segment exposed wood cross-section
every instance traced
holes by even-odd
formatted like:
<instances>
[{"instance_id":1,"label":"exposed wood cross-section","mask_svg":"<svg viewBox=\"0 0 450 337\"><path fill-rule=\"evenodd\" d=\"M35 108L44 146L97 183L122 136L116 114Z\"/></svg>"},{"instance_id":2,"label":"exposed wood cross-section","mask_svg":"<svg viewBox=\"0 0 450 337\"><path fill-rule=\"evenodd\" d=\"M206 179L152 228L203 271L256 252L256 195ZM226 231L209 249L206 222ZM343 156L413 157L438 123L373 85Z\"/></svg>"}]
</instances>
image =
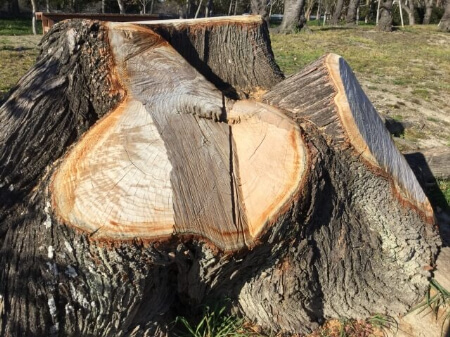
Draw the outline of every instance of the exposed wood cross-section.
<instances>
[{"instance_id":1,"label":"exposed wood cross-section","mask_svg":"<svg viewBox=\"0 0 450 337\"><path fill-rule=\"evenodd\" d=\"M227 298L230 309L268 331L307 333L327 318L348 317L364 319L375 312L394 316L405 312L424 295L440 244L434 223L433 210L410 168L395 146L372 104L363 92L348 64L340 56L328 54L286 79L273 59L267 26L259 16L189 20L158 21L135 24L76 20L57 23L43 39L39 60L19 82L0 109L0 308L0 336L171 336L175 316L196 314L195 308Z\"/></svg>"}]
</instances>

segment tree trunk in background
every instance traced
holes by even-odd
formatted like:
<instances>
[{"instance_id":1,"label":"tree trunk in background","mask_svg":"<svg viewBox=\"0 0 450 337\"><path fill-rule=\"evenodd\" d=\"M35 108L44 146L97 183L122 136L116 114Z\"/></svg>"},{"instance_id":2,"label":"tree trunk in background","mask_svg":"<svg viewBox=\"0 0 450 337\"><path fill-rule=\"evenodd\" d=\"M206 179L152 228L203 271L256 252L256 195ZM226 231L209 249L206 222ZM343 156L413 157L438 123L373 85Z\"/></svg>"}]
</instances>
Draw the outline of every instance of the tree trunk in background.
<instances>
[{"instance_id":1,"label":"tree trunk in background","mask_svg":"<svg viewBox=\"0 0 450 337\"><path fill-rule=\"evenodd\" d=\"M310 19L311 13L313 8L316 3L316 1L314 0L310 0L306 2L306 4L305 17L306 21L310 21ZM320 11L320 7L321 5L320 0L317 3L317 13L321 12Z\"/></svg>"},{"instance_id":2,"label":"tree trunk in background","mask_svg":"<svg viewBox=\"0 0 450 337\"><path fill-rule=\"evenodd\" d=\"M350 0L349 5L347 12L346 19L346 24L349 25L354 25L356 24L358 8L360 3L360 0Z\"/></svg>"},{"instance_id":3,"label":"tree trunk in background","mask_svg":"<svg viewBox=\"0 0 450 337\"><path fill-rule=\"evenodd\" d=\"M125 4L124 0L117 0L120 12L120 14L124 14L126 13Z\"/></svg>"},{"instance_id":4,"label":"tree trunk in background","mask_svg":"<svg viewBox=\"0 0 450 337\"><path fill-rule=\"evenodd\" d=\"M268 0L250 0L251 12L251 14L258 15L259 15L266 21L267 25L269 21L267 1Z\"/></svg>"},{"instance_id":5,"label":"tree trunk in background","mask_svg":"<svg viewBox=\"0 0 450 337\"><path fill-rule=\"evenodd\" d=\"M446 32L450 32L450 0L447 0L445 8L445 11L438 26L441 31Z\"/></svg>"},{"instance_id":6,"label":"tree trunk in background","mask_svg":"<svg viewBox=\"0 0 450 337\"><path fill-rule=\"evenodd\" d=\"M228 14L228 16L231 16L233 4L233 0L230 0Z\"/></svg>"},{"instance_id":7,"label":"tree trunk in background","mask_svg":"<svg viewBox=\"0 0 450 337\"><path fill-rule=\"evenodd\" d=\"M230 308L267 331L307 332L328 317L364 318L376 312L395 316L408 310L428 289L429 270L439 247L432 208L405 160L396 148L383 124L346 62L337 55L328 54L286 80L273 60L267 27L261 18L250 16L233 19L174 20L143 25L76 20L59 23L44 37L37 62L19 82L0 109L0 271L0 336L168 336L176 315L189 315L200 305L230 298Z\"/></svg>"},{"instance_id":8,"label":"tree trunk in background","mask_svg":"<svg viewBox=\"0 0 450 337\"><path fill-rule=\"evenodd\" d=\"M154 5L154 1L156 0L151 0L150 5L150 9L149 14L153 14Z\"/></svg>"},{"instance_id":9,"label":"tree trunk in background","mask_svg":"<svg viewBox=\"0 0 450 337\"><path fill-rule=\"evenodd\" d=\"M430 22L431 17L433 8L433 0L425 0L425 13L423 21L423 24L429 24Z\"/></svg>"},{"instance_id":10,"label":"tree trunk in background","mask_svg":"<svg viewBox=\"0 0 450 337\"><path fill-rule=\"evenodd\" d=\"M344 2L344 0L337 0L336 7L333 16L331 20L332 25L338 25L341 15Z\"/></svg>"},{"instance_id":11,"label":"tree trunk in background","mask_svg":"<svg viewBox=\"0 0 450 337\"><path fill-rule=\"evenodd\" d=\"M207 0L207 4L205 8L205 17L207 17L211 16L211 14L213 10L213 0Z\"/></svg>"},{"instance_id":12,"label":"tree trunk in background","mask_svg":"<svg viewBox=\"0 0 450 337\"><path fill-rule=\"evenodd\" d=\"M36 11L37 9L36 0L31 0L32 12L32 31L33 35L37 35L36 20Z\"/></svg>"},{"instance_id":13,"label":"tree trunk in background","mask_svg":"<svg viewBox=\"0 0 450 337\"><path fill-rule=\"evenodd\" d=\"M185 18L194 18L196 13L197 7L195 3L195 0L187 0L186 3L186 9Z\"/></svg>"},{"instance_id":14,"label":"tree trunk in background","mask_svg":"<svg viewBox=\"0 0 450 337\"><path fill-rule=\"evenodd\" d=\"M294 33L299 31L306 26L306 21L304 13L305 0L284 0L284 10L282 22L278 28L278 33Z\"/></svg>"},{"instance_id":15,"label":"tree trunk in background","mask_svg":"<svg viewBox=\"0 0 450 337\"><path fill-rule=\"evenodd\" d=\"M402 4L402 9L406 11L408 15L408 19L409 25L415 25L415 11L414 2L411 0L409 0L406 5L404 4Z\"/></svg>"},{"instance_id":16,"label":"tree trunk in background","mask_svg":"<svg viewBox=\"0 0 450 337\"><path fill-rule=\"evenodd\" d=\"M391 32L392 30L392 0L380 0L380 6L379 19L378 23L377 30L387 32Z\"/></svg>"},{"instance_id":17,"label":"tree trunk in background","mask_svg":"<svg viewBox=\"0 0 450 337\"><path fill-rule=\"evenodd\" d=\"M200 12L201 7L203 0L200 0L199 4L198 5L197 10L196 10L194 18L196 19L198 16Z\"/></svg>"}]
</instances>

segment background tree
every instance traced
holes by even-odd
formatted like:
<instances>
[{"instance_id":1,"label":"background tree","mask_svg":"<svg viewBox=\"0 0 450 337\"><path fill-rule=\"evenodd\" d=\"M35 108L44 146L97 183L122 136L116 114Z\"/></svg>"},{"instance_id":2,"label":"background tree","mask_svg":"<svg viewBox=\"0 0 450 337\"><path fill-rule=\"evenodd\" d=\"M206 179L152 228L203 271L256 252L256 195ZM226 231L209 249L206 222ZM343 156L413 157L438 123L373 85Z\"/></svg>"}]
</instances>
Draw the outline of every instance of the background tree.
<instances>
[{"instance_id":1,"label":"background tree","mask_svg":"<svg viewBox=\"0 0 450 337\"><path fill-rule=\"evenodd\" d=\"M315 1L317 0L306 0L305 11L305 17L307 21L309 21L313 9L316 5L317 11L316 19L319 20L319 18L318 16L320 12L321 6L321 0Z\"/></svg>"},{"instance_id":2,"label":"background tree","mask_svg":"<svg viewBox=\"0 0 450 337\"><path fill-rule=\"evenodd\" d=\"M430 21L434 5L434 0L424 0L425 10L424 18L423 20L423 24L430 24Z\"/></svg>"},{"instance_id":3,"label":"background tree","mask_svg":"<svg viewBox=\"0 0 450 337\"><path fill-rule=\"evenodd\" d=\"M260 15L267 23L269 19L268 2L267 0L250 0L250 3L251 13L255 15Z\"/></svg>"},{"instance_id":4,"label":"background tree","mask_svg":"<svg viewBox=\"0 0 450 337\"><path fill-rule=\"evenodd\" d=\"M360 0L350 0L347 12L346 19L346 24L349 25L354 25L356 24L358 8L360 3Z\"/></svg>"},{"instance_id":5,"label":"background tree","mask_svg":"<svg viewBox=\"0 0 450 337\"><path fill-rule=\"evenodd\" d=\"M118 6L119 6L120 14L124 14L126 13L125 2L124 0L117 0Z\"/></svg>"},{"instance_id":6,"label":"background tree","mask_svg":"<svg viewBox=\"0 0 450 337\"><path fill-rule=\"evenodd\" d=\"M8 1L7 2L8 14L14 17L20 15L20 11L19 0L10 0ZM3 2L0 2L0 6L2 3Z\"/></svg>"},{"instance_id":7,"label":"background tree","mask_svg":"<svg viewBox=\"0 0 450 337\"><path fill-rule=\"evenodd\" d=\"M377 29L380 31L388 32L392 31L392 9L393 1L391 0L378 0L380 1L379 6L380 4L379 17Z\"/></svg>"},{"instance_id":8,"label":"background tree","mask_svg":"<svg viewBox=\"0 0 450 337\"><path fill-rule=\"evenodd\" d=\"M406 11L408 15L408 19L409 25L415 25L415 7L414 0L407 0L403 3L402 1L402 9ZM403 0L398 0L401 1Z\"/></svg>"},{"instance_id":9,"label":"background tree","mask_svg":"<svg viewBox=\"0 0 450 337\"><path fill-rule=\"evenodd\" d=\"M282 22L278 28L278 32L283 33L292 33L297 32L306 27L306 20L304 12L305 0L284 0L284 10Z\"/></svg>"},{"instance_id":10,"label":"background tree","mask_svg":"<svg viewBox=\"0 0 450 337\"><path fill-rule=\"evenodd\" d=\"M438 27L439 27L440 30L446 32L450 32L450 0L447 0L446 3L445 7L445 11L443 17L442 17Z\"/></svg>"},{"instance_id":11,"label":"background tree","mask_svg":"<svg viewBox=\"0 0 450 337\"><path fill-rule=\"evenodd\" d=\"M344 0L337 0L335 8L333 15L331 19L331 24L336 25L338 24L341 16L342 10L344 4Z\"/></svg>"},{"instance_id":12,"label":"background tree","mask_svg":"<svg viewBox=\"0 0 450 337\"><path fill-rule=\"evenodd\" d=\"M36 0L31 0L32 12L32 29L33 35L35 35L37 34L36 23L36 17L37 5Z\"/></svg>"}]
</instances>

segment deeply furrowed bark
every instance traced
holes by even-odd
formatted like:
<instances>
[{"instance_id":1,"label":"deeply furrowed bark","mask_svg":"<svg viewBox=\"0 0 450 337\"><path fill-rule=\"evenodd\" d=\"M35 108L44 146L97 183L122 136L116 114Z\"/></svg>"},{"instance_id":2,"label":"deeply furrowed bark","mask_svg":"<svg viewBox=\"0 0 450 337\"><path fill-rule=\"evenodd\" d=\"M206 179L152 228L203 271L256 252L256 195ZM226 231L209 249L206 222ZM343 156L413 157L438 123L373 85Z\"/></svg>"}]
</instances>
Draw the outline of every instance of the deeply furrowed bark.
<instances>
[{"instance_id":1,"label":"deeply furrowed bark","mask_svg":"<svg viewBox=\"0 0 450 337\"><path fill-rule=\"evenodd\" d=\"M261 20L252 18L206 22L156 23L149 26L78 21L59 22L45 38L39 60L18 85L0 110L5 126L0 133L0 200L0 317L1 336L171 336L170 326L176 315L192 312L197 304L229 298L231 308L268 330L307 332L327 317L364 317L374 312L402 314L426 291L429 271L439 244L433 224L433 211L404 159L394 147L387 131L343 59L329 54L283 82L270 49Z\"/></svg>"},{"instance_id":2,"label":"deeply furrowed bark","mask_svg":"<svg viewBox=\"0 0 450 337\"><path fill-rule=\"evenodd\" d=\"M243 27L241 23L224 18L176 21L150 21L145 25L152 29L164 38L194 67L207 79L232 98L245 97L257 89L266 90L282 80L284 76L276 63L271 49L267 25L263 24L261 20L253 16L240 20L247 23ZM228 20L230 24L222 24ZM234 71L229 71L231 66Z\"/></svg>"}]
</instances>

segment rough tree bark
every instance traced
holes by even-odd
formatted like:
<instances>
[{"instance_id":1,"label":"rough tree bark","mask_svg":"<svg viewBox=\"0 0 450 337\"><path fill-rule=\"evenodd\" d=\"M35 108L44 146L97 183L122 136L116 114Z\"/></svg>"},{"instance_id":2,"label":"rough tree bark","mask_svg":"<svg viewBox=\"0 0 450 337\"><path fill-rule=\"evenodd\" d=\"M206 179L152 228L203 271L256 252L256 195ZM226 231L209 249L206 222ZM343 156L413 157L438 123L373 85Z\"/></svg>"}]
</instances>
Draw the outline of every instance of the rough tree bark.
<instances>
[{"instance_id":1,"label":"rough tree bark","mask_svg":"<svg viewBox=\"0 0 450 337\"><path fill-rule=\"evenodd\" d=\"M282 22L278 28L278 33L293 33L297 32L306 27L306 19L304 15L305 0L284 0L284 10Z\"/></svg>"},{"instance_id":2,"label":"rough tree bark","mask_svg":"<svg viewBox=\"0 0 450 337\"><path fill-rule=\"evenodd\" d=\"M346 19L346 24L349 25L356 25L357 21L357 13L360 2L360 0L350 0L347 12Z\"/></svg>"},{"instance_id":3,"label":"rough tree bark","mask_svg":"<svg viewBox=\"0 0 450 337\"><path fill-rule=\"evenodd\" d=\"M377 28L380 31L388 32L392 31L392 0L378 0L380 1L380 5L379 18Z\"/></svg>"},{"instance_id":4,"label":"rough tree bark","mask_svg":"<svg viewBox=\"0 0 450 337\"><path fill-rule=\"evenodd\" d=\"M440 30L444 32L450 32L450 0L447 0L443 17L442 17L438 27L439 27Z\"/></svg>"},{"instance_id":5,"label":"rough tree bark","mask_svg":"<svg viewBox=\"0 0 450 337\"><path fill-rule=\"evenodd\" d=\"M344 2L344 0L338 0L336 4L335 10L333 16L331 20L332 25L338 25L341 15Z\"/></svg>"},{"instance_id":6,"label":"rough tree bark","mask_svg":"<svg viewBox=\"0 0 450 337\"><path fill-rule=\"evenodd\" d=\"M261 18L241 18L151 23L147 26L74 20L58 23L44 38L38 63L22 78L0 110L3 127L0 133L0 303L0 335L5 336L165 336L175 315L192 311L195 305L211 299L231 298L230 306L265 329L305 332L327 317L363 317L375 312L394 314L405 312L427 289L429 272L439 245L432 208L406 162L395 147L385 127L345 61L337 55L327 55L285 81L273 60L266 28Z\"/></svg>"}]
</instances>

